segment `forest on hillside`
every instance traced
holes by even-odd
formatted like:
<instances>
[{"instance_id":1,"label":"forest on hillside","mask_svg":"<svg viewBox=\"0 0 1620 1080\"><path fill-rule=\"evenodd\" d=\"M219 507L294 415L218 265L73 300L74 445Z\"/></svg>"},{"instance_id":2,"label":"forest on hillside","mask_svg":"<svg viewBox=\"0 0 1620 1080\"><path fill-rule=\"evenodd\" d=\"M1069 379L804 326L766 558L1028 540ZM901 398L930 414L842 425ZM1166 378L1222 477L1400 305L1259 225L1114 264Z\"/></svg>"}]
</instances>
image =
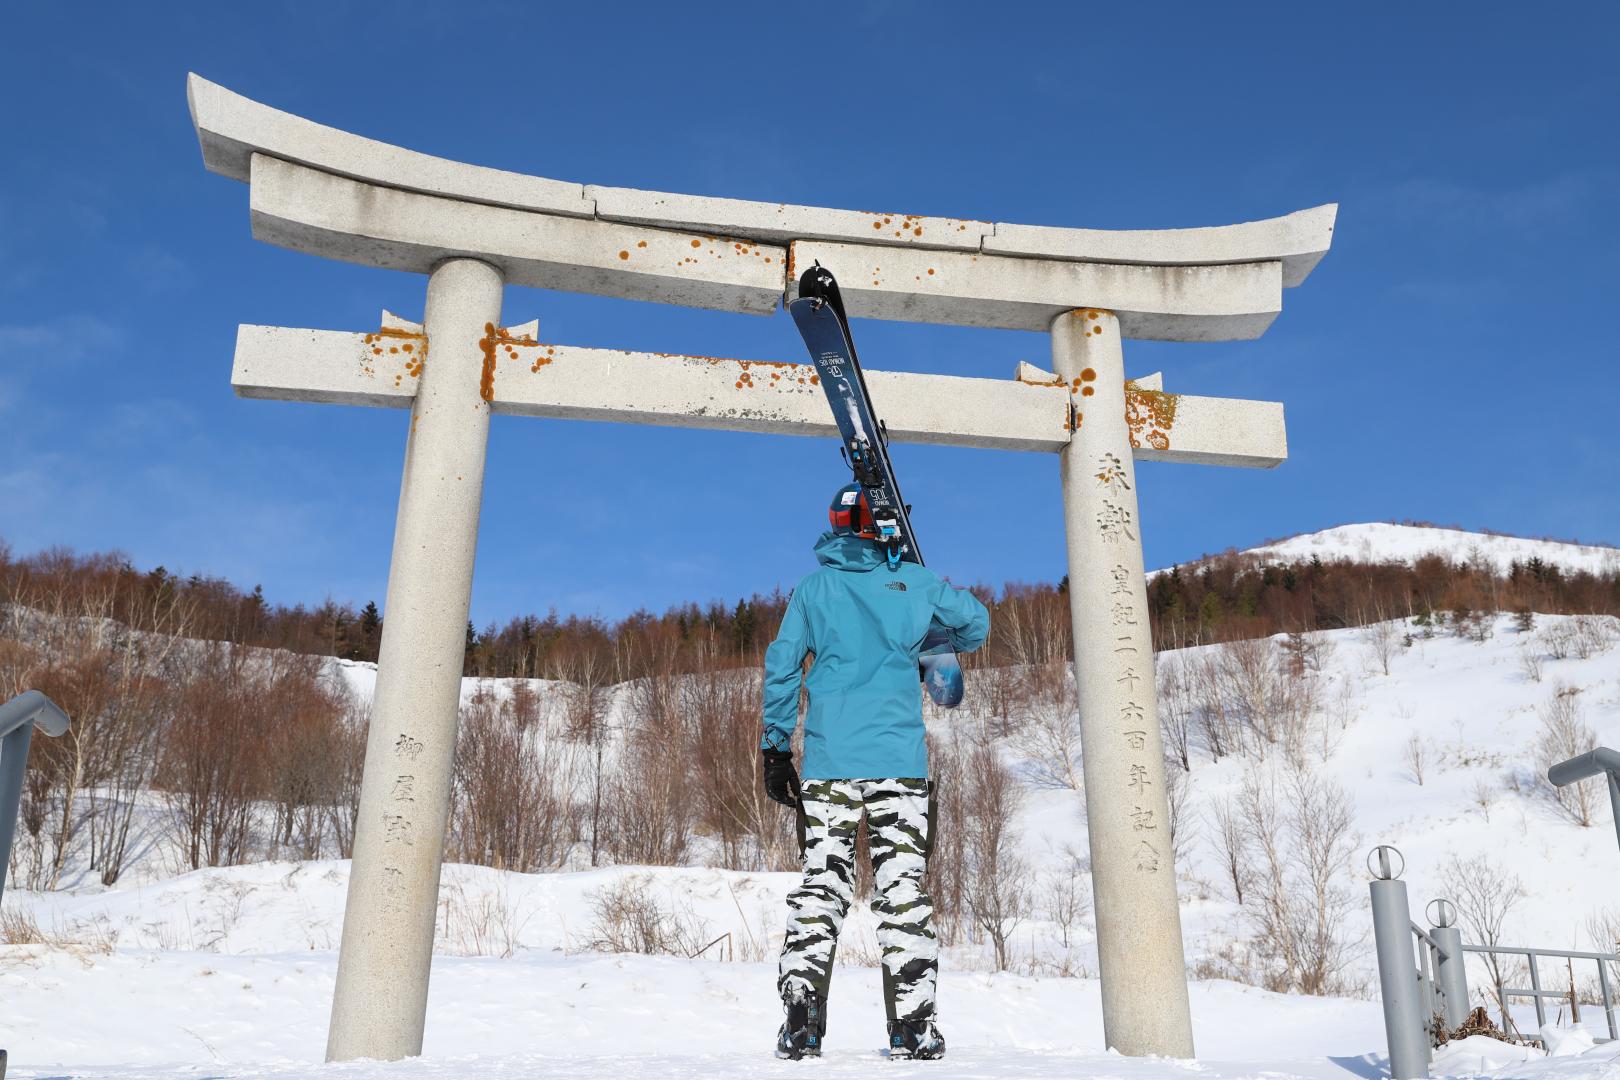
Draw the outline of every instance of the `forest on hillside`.
<instances>
[{"instance_id":1,"label":"forest on hillside","mask_svg":"<svg viewBox=\"0 0 1620 1080\"><path fill-rule=\"evenodd\" d=\"M374 659L384 616L372 605L281 606L219 579L138 569L120 557L56 551L16 558L0 546L0 701L27 688L45 691L75 718L68 736L34 741L11 877L22 888L51 889L95 879L110 886L156 846L176 871L276 859L346 858L352 847L370 711L368 681L332 661ZM605 865L711 865L750 871L790 868L796 859L788 819L759 786L760 660L786 602L774 594L605 620L576 615L522 616L468 635L464 670L479 681L461 708L446 851L449 860L526 871ZM1167 834L1180 860L1185 784L1197 758L1291 761L1297 774L1295 819L1338 821L1331 843L1342 846L1349 820L1335 793L1310 778L1353 711L1346 685L1325 675L1326 631L1360 626L1361 649L1382 669L1417 637L1489 638L1501 612L1516 612L1528 677L1539 683L1542 658L1587 657L1615 646L1620 575L1571 574L1539 559L1498 571L1484 558L1421 557L1414 564L1311 560L1277 566L1233 553L1157 574L1149 583L1170 810ZM1018 806L1030 787L1082 789L1065 583L974 588L994 611L988 647L970 658L969 697L948 723L930 723L930 767L941 791L939 843L929 869L942 938L988 940L1006 967L1008 934L1033 908L1073 914L1086 906L1082 856L1040 888L1011 837ZM1215 836L1239 867L1249 849L1275 807L1233 806ZM1328 993L1342 949L1264 984ZM1549 726L1551 754L1590 741L1561 690L1566 722ZM1264 888L1233 869L1233 891ZM1575 615L1540 627L1534 613Z\"/></svg>"},{"instance_id":2,"label":"forest on hillside","mask_svg":"<svg viewBox=\"0 0 1620 1080\"><path fill-rule=\"evenodd\" d=\"M1433 553L1408 563L1346 560L1267 563L1247 553L1230 552L1160 572L1150 580L1148 596L1155 646L1160 649L1366 625L1392 618L1442 615L1465 622L1477 615L1500 611L1570 614L1620 614L1620 573L1569 572L1539 558L1514 563L1502 574L1484 556L1456 559ZM120 554L78 554L61 548L16 558L0 539L0 603L109 618L136 630L167 632L183 625L185 637L352 660L376 661L385 614L374 600L359 608L329 599L317 606L274 604L257 585L249 591L218 577L173 575L163 565L142 571ZM725 601L688 602L659 613L641 610L619 619L558 612L514 614L503 624L467 628L464 675L621 682L661 672L757 665L784 612L788 595L777 592ZM971 664L992 667L1067 654L1070 630L1065 582L970 586L994 614L992 639Z\"/></svg>"}]
</instances>

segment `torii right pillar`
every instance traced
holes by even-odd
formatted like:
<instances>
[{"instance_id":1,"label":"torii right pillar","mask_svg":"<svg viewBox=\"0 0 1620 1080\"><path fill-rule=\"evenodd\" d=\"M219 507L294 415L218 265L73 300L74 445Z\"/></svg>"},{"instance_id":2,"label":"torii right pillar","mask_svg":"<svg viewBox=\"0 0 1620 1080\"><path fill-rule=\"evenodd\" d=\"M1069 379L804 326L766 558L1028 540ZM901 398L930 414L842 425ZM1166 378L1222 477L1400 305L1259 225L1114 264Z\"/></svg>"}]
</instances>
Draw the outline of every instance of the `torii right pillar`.
<instances>
[{"instance_id":1,"label":"torii right pillar","mask_svg":"<svg viewBox=\"0 0 1620 1080\"><path fill-rule=\"evenodd\" d=\"M1121 1054L1191 1058L1194 1052L1155 683L1119 320L1110 311L1083 308L1058 315L1050 325L1055 373L1071 388L1076 411L1071 442L1060 452L1075 662L1105 1042Z\"/></svg>"}]
</instances>

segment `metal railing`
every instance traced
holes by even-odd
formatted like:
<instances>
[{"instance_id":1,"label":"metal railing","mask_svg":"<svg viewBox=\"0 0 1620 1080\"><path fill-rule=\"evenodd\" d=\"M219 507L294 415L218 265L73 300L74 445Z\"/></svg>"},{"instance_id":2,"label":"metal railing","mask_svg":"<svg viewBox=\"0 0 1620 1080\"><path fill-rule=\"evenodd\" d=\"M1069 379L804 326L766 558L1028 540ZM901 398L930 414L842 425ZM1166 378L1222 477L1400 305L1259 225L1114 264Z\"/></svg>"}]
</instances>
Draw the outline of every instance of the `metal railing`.
<instances>
[{"instance_id":1,"label":"metal railing","mask_svg":"<svg viewBox=\"0 0 1620 1080\"><path fill-rule=\"evenodd\" d=\"M1461 957L1455 946L1448 948L1413 921L1409 927L1415 939L1418 964L1419 1003L1424 1031L1432 1036L1438 1017L1448 1030L1460 1025L1451 1021L1459 1007L1466 1011L1466 997L1460 1002L1452 1000L1453 995L1439 981L1438 974L1442 967Z\"/></svg>"},{"instance_id":2,"label":"metal railing","mask_svg":"<svg viewBox=\"0 0 1620 1080\"><path fill-rule=\"evenodd\" d=\"M1370 853L1368 861L1374 934L1392 1077L1397 1080L1428 1078L1433 1046L1440 1036L1461 1027L1468 1017L1467 953L1526 956L1531 988L1500 987L1499 1004L1506 1021L1509 998L1531 998L1535 1003L1538 1031L1547 1025L1546 1000L1569 1001L1572 1021L1579 1022L1580 995L1573 984L1573 964L1576 960L1596 962L1602 1002L1610 1040L1620 1040L1615 989L1608 965L1620 965L1620 954L1584 951L1469 944L1462 942L1455 903L1443 899L1432 901L1427 909L1431 926L1426 930L1411 920L1405 883L1399 879L1405 864L1396 848L1381 844ZM1570 963L1570 989L1558 991L1543 989L1537 958L1558 958Z\"/></svg>"},{"instance_id":3,"label":"metal railing","mask_svg":"<svg viewBox=\"0 0 1620 1080\"><path fill-rule=\"evenodd\" d=\"M1500 992L1503 998L1530 998L1534 1000L1538 1029L1547 1023L1545 1001L1550 999L1570 1002L1573 1020L1579 1021L1579 995L1572 985L1569 990L1547 990L1543 988L1537 963L1538 956L1567 960L1572 964L1574 960L1596 961L1602 1003L1610 1040L1620 1040L1620 1030L1616 1017L1616 1000L1609 972L1609 964L1620 964L1620 955L1611 953L1464 944L1463 951L1471 953L1527 956L1531 988L1502 987ZM1508 1008L1504 999L1500 1004L1505 1014Z\"/></svg>"}]
</instances>

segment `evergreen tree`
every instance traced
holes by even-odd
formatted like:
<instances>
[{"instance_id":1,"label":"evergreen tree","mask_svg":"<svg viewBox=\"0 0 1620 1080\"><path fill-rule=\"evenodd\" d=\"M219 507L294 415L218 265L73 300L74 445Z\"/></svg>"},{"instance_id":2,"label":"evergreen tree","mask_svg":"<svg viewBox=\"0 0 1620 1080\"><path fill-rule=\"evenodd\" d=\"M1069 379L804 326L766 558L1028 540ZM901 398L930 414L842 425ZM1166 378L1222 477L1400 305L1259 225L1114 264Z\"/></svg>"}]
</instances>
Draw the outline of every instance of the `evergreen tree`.
<instances>
[{"instance_id":1,"label":"evergreen tree","mask_svg":"<svg viewBox=\"0 0 1620 1080\"><path fill-rule=\"evenodd\" d=\"M462 672L463 676L470 676L474 674L475 653L478 645L478 638L473 622L469 619L466 626L463 667Z\"/></svg>"},{"instance_id":2,"label":"evergreen tree","mask_svg":"<svg viewBox=\"0 0 1620 1080\"><path fill-rule=\"evenodd\" d=\"M379 610L373 601L368 601L361 613L359 624L360 637L359 648L359 659L374 661L378 659L382 621Z\"/></svg>"},{"instance_id":3,"label":"evergreen tree","mask_svg":"<svg viewBox=\"0 0 1620 1080\"><path fill-rule=\"evenodd\" d=\"M732 619L732 639L734 648L738 654L747 654L753 648L756 625L756 620L754 608L751 602L739 600Z\"/></svg>"}]
</instances>

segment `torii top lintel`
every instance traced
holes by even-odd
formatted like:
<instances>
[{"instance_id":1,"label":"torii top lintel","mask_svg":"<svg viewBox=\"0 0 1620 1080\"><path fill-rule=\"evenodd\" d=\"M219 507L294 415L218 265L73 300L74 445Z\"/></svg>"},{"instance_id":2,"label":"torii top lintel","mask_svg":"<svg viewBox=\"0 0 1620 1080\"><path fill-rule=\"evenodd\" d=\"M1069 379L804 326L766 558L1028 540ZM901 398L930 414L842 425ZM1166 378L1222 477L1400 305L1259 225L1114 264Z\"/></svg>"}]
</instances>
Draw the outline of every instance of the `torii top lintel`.
<instances>
[{"instance_id":1,"label":"torii top lintel","mask_svg":"<svg viewBox=\"0 0 1620 1080\"><path fill-rule=\"evenodd\" d=\"M191 74L187 97L207 168L250 184L254 235L269 242L347 261L427 273L441 259L464 255L498 265L511 283L768 315L796 286L795 267L816 259L837 271L851 316L1044 331L1061 311L1085 307L1113 309L1127 337L1167 340L1233 340L1259 337L1281 310L1281 289L1301 284L1330 246L1337 206L1329 204L1267 220L1220 227L1127 231L1031 226L973 220L821 208L576 184L447 160L330 128L259 103Z\"/></svg>"}]
</instances>

